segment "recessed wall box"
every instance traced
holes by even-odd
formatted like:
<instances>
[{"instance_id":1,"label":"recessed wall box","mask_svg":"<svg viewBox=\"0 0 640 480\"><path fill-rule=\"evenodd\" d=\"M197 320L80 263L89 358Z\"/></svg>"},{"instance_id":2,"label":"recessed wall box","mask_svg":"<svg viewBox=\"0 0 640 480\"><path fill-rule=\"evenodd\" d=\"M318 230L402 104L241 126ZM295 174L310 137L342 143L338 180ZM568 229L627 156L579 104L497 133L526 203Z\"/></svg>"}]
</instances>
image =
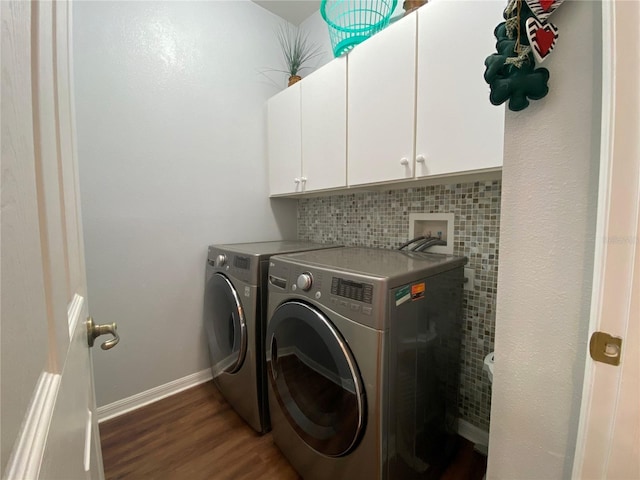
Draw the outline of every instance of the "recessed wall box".
<instances>
[{"instance_id":1,"label":"recessed wall box","mask_svg":"<svg viewBox=\"0 0 640 480\"><path fill-rule=\"evenodd\" d=\"M409 215L409 240L422 235L426 237L434 237L439 238L446 242L446 245L436 245L424 250L427 252L449 254L453 254L454 230L454 221L455 215L452 213L413 213Z\"/></svg>"}]
</instances>

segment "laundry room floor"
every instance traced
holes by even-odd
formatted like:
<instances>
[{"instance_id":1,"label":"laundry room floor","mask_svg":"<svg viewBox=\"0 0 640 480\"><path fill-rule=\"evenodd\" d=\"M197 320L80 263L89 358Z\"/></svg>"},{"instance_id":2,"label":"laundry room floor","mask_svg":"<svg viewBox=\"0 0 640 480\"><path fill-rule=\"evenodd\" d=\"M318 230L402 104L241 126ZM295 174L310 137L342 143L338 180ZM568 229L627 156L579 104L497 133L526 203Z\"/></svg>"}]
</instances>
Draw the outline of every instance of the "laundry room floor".
<instances>
[{"instance_id":1,"label":"laundry room floor","mask_svg":"<svg viewBox=\"0 0 640 480\"><path fill-rule=\"evenodd\" d=\"M279 480L296 480L300 478L273 443L271 434L259 436L241 419L223 398L211 381L195 387L100 424L100 431L106 479L167 479L212 480L216 479ZM486 458L473 450L473 444L459 437L459 448L453 463L443 472L434 477L443 480L482 480L486 468Z\"/></svg>"}]
</instances>

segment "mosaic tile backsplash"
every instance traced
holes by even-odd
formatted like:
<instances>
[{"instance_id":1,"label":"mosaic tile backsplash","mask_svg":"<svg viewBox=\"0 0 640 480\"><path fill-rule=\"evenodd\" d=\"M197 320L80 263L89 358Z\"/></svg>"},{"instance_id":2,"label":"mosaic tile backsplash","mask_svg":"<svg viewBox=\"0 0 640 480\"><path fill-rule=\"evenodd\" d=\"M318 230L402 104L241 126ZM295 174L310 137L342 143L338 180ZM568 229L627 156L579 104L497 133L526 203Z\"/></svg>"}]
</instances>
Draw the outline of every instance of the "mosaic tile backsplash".
<instances>
[{"instance_id":1,"label":"mosaic tile backsplash","mask_svg":"<svg viewBox=\"0 0 640 480\"><path fill-rule=\"evenodd\" d=\"M461 418L484 430L489 430L491 387L483 368L484 357L494 348L501 191L501 180L436 185L374 192L352 193L298 200L298 239L327 243L335 242L350 246L361 246L394 249L409 239L409 213L454 213L454 254L467 256L469 260L467 266L475 269L475 283L473 291L464 290L464 328L461 351L461 378L459 404Z\"/></svg>"}]
</instances>

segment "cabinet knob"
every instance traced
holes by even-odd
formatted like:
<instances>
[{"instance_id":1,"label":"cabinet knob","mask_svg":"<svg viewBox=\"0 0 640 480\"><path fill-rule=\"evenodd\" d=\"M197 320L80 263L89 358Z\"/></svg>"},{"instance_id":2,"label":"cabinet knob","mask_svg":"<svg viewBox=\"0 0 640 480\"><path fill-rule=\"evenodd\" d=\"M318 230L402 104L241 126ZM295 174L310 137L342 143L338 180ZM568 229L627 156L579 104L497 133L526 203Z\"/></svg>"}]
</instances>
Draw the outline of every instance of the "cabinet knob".
<instances>
[{"instance_id":1,"label":"cabinet knob","mask_svg":"<svg viewBox=\"0 0 640 480\"><path fill-rule=\"evenodd\" d=\"M402 159L401 157L400 164L404 166L408 166L409 162L408 159L403 157Z\"/></svg>"},{"instance_id":2,"label":"cabinet knob","mask_svg":"<svg viewBox=\"0 0 640 480\"><path fill-rule=\"evenodd\" d=\"M300 182L300 178L294 178L294 183L299 184Z\"/></svg>"},{"instance_id":3,"label":"cabinet knob","mask_svg":"<svg viewBox=\"0 0 640 480\"><path fill-rule=\"evenodd\" d=\"M306 183L307 179L306 177L301 177L301 179L300 179L302 183Z\"/></svg>"},{"instance_id":4,"label":"cabinet knob","mask_svg":"<svg viewBox=\"0 0 640 480\"><path fill-rule=\"evenodd\" d=\"M424 164L426 161L426 160L425 156L421 155L418 155L416 158L416 162Z\"/></svg>"}]
</instances>

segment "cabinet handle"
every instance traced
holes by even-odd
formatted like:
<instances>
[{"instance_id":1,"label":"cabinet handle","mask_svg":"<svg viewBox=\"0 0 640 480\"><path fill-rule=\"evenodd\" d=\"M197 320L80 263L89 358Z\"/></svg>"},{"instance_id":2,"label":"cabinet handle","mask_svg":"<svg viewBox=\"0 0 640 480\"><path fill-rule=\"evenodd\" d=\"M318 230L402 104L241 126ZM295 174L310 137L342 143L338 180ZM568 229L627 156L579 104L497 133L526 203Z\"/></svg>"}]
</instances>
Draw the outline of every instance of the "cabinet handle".
<instances>
[{"instance_id":1,"label":"cabinet handle","mask_svg":"<svg viewBox=\"0 0 640 480\"><path fill-rule=\"evenodd\" d=\"M400 164L404 166L408 166L409 162L407 158L403 158L400 160Z\"/></svg>"},{"instance_id":2,"label":"cabinet handle","mask_svg":"<svg viewBox=\"0 0 640 480\"><path fill-rule=\"evenodd\" d=\"M426 161L426 160L425 156L421 155L418 155L416 158L416 162L424 164Z\"/></svg>"}]
</instances>

